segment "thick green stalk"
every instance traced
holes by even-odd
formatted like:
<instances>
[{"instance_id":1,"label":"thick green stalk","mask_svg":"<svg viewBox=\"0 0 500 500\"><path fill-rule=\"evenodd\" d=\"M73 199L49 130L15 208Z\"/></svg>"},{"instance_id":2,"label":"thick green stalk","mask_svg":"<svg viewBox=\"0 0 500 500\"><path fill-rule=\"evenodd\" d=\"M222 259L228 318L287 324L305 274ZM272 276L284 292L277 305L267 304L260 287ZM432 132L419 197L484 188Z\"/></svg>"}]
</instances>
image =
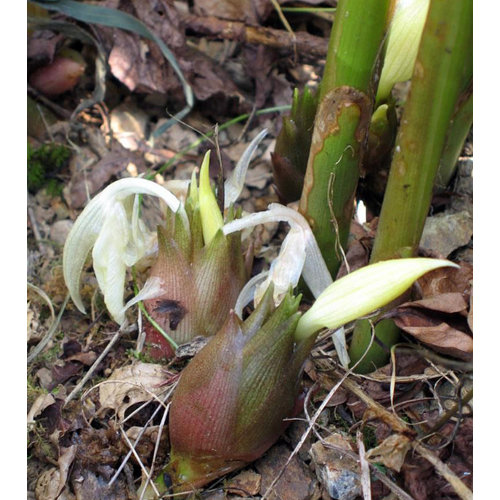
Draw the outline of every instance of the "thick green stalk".
<instances>
[{"instance_id":1,"label":"thick green stalk","mask_svg":"<svg viewBox=\"0 0 500 500\"><path fill-rule=\"evenodd\" d=\"M372 263L393 258L409 257L416 254L430 204L437 171L453 113L464 83L472 74L472 0L432 0L413 73L411 90L404 110L398 135L371 259ZM356 325L350 351L353 363L360 359L370 342L371 332L366 320ZM387 352L378 345L374 345L357 368L358 372L367 372L385 363L388 358ZM386 345L390 346L397 341L398 331L393 322L386 319L376 330L377 337Z\"/></svg>"},{"instance_id":2,"label":"thick green stalk","mask_svg":"<svg viewBox=\"0 0 500 500\"><path fill-rule=\"evenodd\" d=\"M461 98L449 129L445 145L438 169L436 180L436 188L445 189L449 183L457 167L457 161L472 124L473 116L473 101L472 88L469 88L463 98Z\"/></svg>"},{"instance_id":3,"label":"thick green stalk","mask_svg":"<svg viewBox=\"0 0 500 500\"><path fill-rule=\"evenodd\" d=\"M360 163L367 137L373 102L373 79L386 27L389 0L339 0L336 16L331 35L325 69L320 91L320 100L316 116L312 141L300 204L300 211L308 218L330 272L335 275L340 264L341 255L338 246L346 246L354 206L353 201L360 173Z\"/></svg>"}]
</instances>

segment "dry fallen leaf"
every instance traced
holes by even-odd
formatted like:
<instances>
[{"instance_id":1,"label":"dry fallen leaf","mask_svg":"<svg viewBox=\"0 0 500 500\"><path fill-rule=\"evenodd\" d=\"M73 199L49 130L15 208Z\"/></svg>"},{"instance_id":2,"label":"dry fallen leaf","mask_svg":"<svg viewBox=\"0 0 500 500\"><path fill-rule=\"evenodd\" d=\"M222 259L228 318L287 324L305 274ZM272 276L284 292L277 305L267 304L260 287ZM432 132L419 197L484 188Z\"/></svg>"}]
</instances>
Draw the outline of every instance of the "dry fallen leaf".
<instances>
[{"instance_id":1,"label":"dry fallen leaf","mask_svg":"<svg viewBox=\"0 0 500 500\"><path fill-rule=\"evenodd\" d=\"M34 425L35 421L34 419L39 415L49 406L55 403L55 399L52 394L40 394L37 398L32 405L29 412L27 416L27 422L28 426Z\"/></svg>"},{"instance_id":2,"label":"dry fallen leaf","mask_svg":"<svg viewBox=\"0 0 500 500\"><path fill-rule=\"evenodd\" d=\"M409 438L400 434L392 434L376 447L371 449L367 452L366 457L373 463L381 462L386 466L398 472L400 471L405 459L407 453L411 447L411 443Z\"/></svg>"},{"instance_id":3,"label":"dry fallen leaf","mask_svg":"<svg viewBox=\"0 0 500 500\"><path fill-rule=\"evenodd\" d=\"M147 401L153 398L161 392L166 378L165 370L162 365L146 363L138 363L131 365L116 369L112 374L107 381L102 382L99 387L99 400L102 408L111 408L116 412L120 420L124 419L126 410L131 406L141 402Z\"/></svg>"},{"instance_id":4,"label":"dry fallen leaf","mask_svg":"<svg viewBox=\"0 0 500 500\"><path fill-rule=\"evenodd\" d=\"M65 486L68 475L68 472L76 455L77 445L73 445L67 448L61 448L61 454L58 461L59 469L53 468L50 469L41 474L37 481L35 490L36 500L52 500L61 499L60 495ZM73 498L68 496L65 498Z\"/></svg>"},{"instance_id":5,"label":"dry fallen leaf","mask_svg":"<svg viewBox=\"0 0 500 500\"><path fill-rule=\"evenodd\" d=\"M466 300L470 292L473 276L473 266L466 262L459 262L460 268L453 268L449 267L437 269L428 273L422 277L417 282L421 292L422 297L429 297L450 292L455 292L463 294Z\"/></svg>"},{"instance_id":6,"label":"dry fallen leaf","mask_svg":"<svg viewBox=\"0 0 500 500\"><path fill-rule=\"evenodd\" d=\"M444 293L412 302L407 302L398 307L402 308L409 307L427 309L438 312L449 313L447 314L460 313L467 314L467 304L461 293L455 292L448 293Z\"/></svg>"},{"instance_id":7,"label":"dry fallen leaf","mask_svg":"<svg viewBox=\"0 0 500 500\"><path fill-rule=\"evenodd\" d=\"M441 320L432 317L423 312L408 307L397 311L396 316L393 318L397 326L422 342L430 346L436 351L465 360L470 360L472 356L473 346L473 341L471 336Z\"/></svg>"}]
</instances>

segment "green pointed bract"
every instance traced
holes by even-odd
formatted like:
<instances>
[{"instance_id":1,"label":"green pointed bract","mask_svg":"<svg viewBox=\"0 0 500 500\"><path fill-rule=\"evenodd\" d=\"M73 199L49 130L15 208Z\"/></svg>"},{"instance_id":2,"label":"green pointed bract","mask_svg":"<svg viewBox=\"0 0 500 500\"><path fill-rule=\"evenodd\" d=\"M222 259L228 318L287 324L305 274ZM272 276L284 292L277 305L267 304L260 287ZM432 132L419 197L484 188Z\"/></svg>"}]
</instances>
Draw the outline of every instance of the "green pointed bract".
<instances>
[{"instance_id":1,"label":"green pointed bract","mask_svg":"<svg viewBox=\"0 0 500 500\"><path fill-rule=\"evenodd\" d=\"M209 243L224 223L223 218L216 199L210 184L209 171L210 151L206 152L200 171L199 201L204 240L205 244Z\"/></svg>"},{"instance_id":2,"label":"green pointed bract","mask_svg":"<svg viewBox=\"0 0 500 500\"><path fill-rule=\"evenodd\" d=\"M272 156L273 177L280 199L287 203L299 199L301 194L311 141L313 125L317 106L317 94L306 86L300 94L297 88L294 91L291 111L289 116L284 116L282 120L282 128L276 140L275 150Z\"/></svg>"},{"instance_id":3,"label":"green pointed bract","mask_svg":"<svg viewBox=\"0 0 500 500\"><path fill-rule=\"evenodd\" d=\"M255 311L242 323L233 312L222 328L203 350L198 353L183 371L171 405L169 430L172 448L171 459L166 471L170 475L176 491L186 491L203 485L258 458L275 442L286 427L286 418L292 416L297 397L302 364L308 353L297 349L293 334L300 315L297 310L300 299L288 295L278 307L274 309L271 286Z\"/></svg>"}]
</instances>

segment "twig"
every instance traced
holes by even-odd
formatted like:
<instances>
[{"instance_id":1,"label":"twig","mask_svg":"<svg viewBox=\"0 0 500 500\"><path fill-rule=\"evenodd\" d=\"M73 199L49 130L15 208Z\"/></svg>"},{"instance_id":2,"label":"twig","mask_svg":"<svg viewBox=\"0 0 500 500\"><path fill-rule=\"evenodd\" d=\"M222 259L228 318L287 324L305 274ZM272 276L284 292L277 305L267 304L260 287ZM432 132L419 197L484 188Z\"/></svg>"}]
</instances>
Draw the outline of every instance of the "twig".
<instances>
[{"instance_id":1,"label":"twig","mask_svg":"<svg viewBox=\"0 0 500 500\"><path fill-rule=\"evenodd\" d=\"M197 16L189 14L184 16L184 20L187 27L200 34L216 37L222 39L235 40L243 43L263 45L288 52L296 51L302 55L317 58L323 58L327 55L328 40L324 38L314 36L305 32L299 32L291 34L282 30L252 26L246 26L243 22L225 21L213 16Z\"/></svg>"},{"instance_id":2,"label":"twig","mask_svg":"<svg viewBox=\"0 0 500 500\"><path fill-rule=\"evenodd\" d=\"M42 236L41 236L33 209L30 202L29 202L27 207L28 215L35 240L40 251L45 254L47 253L47 247L43 240Z\"/></svg>"},{"instance_id":3,"label":"twig","mask_svg":"<svg viewBox=\"0 0 500 500\"><path fill-rule=\"evenodd\" d=\"M147 477L148 473L148 472L141 460L135 449L123 428L119 429L121 430L122 434L128 445L134 456L138 462L143 472ZM157 497L160 497L160 494L154 482L151 482L151 485Z\"/></svg>"},{"instance_id":4,"label":"twig","mask_svg":"<svg viewBox=\"0 0 500 500\"><path fill-rule=\"evenodd\" d=\"M75 387L71 392L66 398L63 406L66 406L82 388L92 375L98 366L108 353L120 337L126 331L133 331L136 327L135 325L127 326L126 322L115 334L101 354L96 360L79 383Z\"/></svg>"},{"instance_id":5,"label":"twig","mask_svg":"<svg viewBox=\"0 0 500 500\"><path fill-rule=\"evenodd\" d=\"M414 435L414 431L402 420L375 401L362 390L354 381L347 379L343 376L340 381L343 382L344 386L364 402L375 415L390 426L393 430L409 437ZM418 441L412 440L411 444L414 450L431 463L436 469L449 483L453 488L459 497L465 500L472 500L472 493L456 474L433 453ZM337 377L340 377L340 373L337 373Z\"/></svg>"},{"instance_id":6,"label":"twig","mask_svg":"<svg viewBox=\"0 0 500 500\"><path fill-rule=\"evenodd\" d=\"M147 476L145 484L140 496L139 500L142 500L153 475L154 469L154 465L159 447L161 436L168 412L170 406L170 402L166 407L159 426L158 435L155 445L153 456L151 461L151 465L149 473Z\"/></svg>"},{"instance_id":7,"label":"twig","mask_svg":"<svg viewBox=\"0 0 500 500\"><path fill-rule=\"evenodd\" d=\"M365 449L362 432L358 429L356 433L356 438L358 449L359 454L360 474L360 480L362 488L363 496L364 500L371 500L371 490L370 473L370 469L369 464L366 458Z\"/></svg>"},{"instance_id":8,"label":"twig","mask_svg":"<svg viewBox=\"0 0 500 500\"><path fill-rule=\"evenodd\" d=\"M461 412L463 406L467 404L471 400L473 396L473 389L468 390L464 396L457 401L449 410L442 414L429 431L429 435L437 431L449 420L457 413Z\"/></svg>"},{"instance_id":9,"label":"twig","mask_svg":"<svg viewBox=\"0 0 500 500\"><path fill-rule=\"evenodd\" d=\"M472 500L473 496L471 491L452 470L433 453L420 443L418 442L413 442L412 446L421 456L432 464L435 468L450 484L461 499L466 500Z\"/></svg>"}]
</instances>

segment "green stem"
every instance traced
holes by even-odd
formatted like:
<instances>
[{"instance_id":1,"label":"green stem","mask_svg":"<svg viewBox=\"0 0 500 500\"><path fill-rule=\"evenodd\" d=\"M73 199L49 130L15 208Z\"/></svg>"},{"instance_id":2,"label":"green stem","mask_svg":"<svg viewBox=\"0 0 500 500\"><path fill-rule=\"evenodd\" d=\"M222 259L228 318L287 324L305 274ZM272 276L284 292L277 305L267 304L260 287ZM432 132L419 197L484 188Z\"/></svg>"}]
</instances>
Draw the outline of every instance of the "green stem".
<instances>
[{"instance_id":1,"label":"green stem","mask_svg":"<svg viewBox=\"0 0 500 500\"><path fill-rule=\"evenodd\" d=\"M438 169L436 180L436 187L439 189L445 189L448 185L457 167L457 161L472 124L473 114L473 101L472 88L468 88L466 95L461 98L449 129L445 145Z\"/></svg>"},{"instance_id":2,"label":"green stem","mask_svg":"<svg viewBox=\"0 0 500 500\"><path fill-rule=\"evenodd\" d=\"M345 249L354 207L354 197L360 173L360 163L367 137L373 103L374 88L373 79L386 27L389 0L339 0L336 16L331 35L324 74L320 89L319 102L309 157L299 209L308 218L330 272L335 275L340 264L342 253L338 245Z\"/></svg>"},{"instance_id":3,"label":"green stem","mask_svg":"<svg viewBox=\"0 0 500 500\"><path fill-rule=\"evenodd\" d=\"M371 263L386 259L408 257L416 255L423 228L429 209L437 171L453 113L464 83L472 77L472 0L432 0L413 73L411 90L402 117L379 221L377 234L371 258ZM356 325L349 353L353 364L363 355L370 341L370 328L365 320ZM389 354L376 344L356 369L360 372L366 372L385 363ZM392 321L386 320L376 328L376 336L389 348L397 340L398 332Z\"/></svg>"}]
</instances>

